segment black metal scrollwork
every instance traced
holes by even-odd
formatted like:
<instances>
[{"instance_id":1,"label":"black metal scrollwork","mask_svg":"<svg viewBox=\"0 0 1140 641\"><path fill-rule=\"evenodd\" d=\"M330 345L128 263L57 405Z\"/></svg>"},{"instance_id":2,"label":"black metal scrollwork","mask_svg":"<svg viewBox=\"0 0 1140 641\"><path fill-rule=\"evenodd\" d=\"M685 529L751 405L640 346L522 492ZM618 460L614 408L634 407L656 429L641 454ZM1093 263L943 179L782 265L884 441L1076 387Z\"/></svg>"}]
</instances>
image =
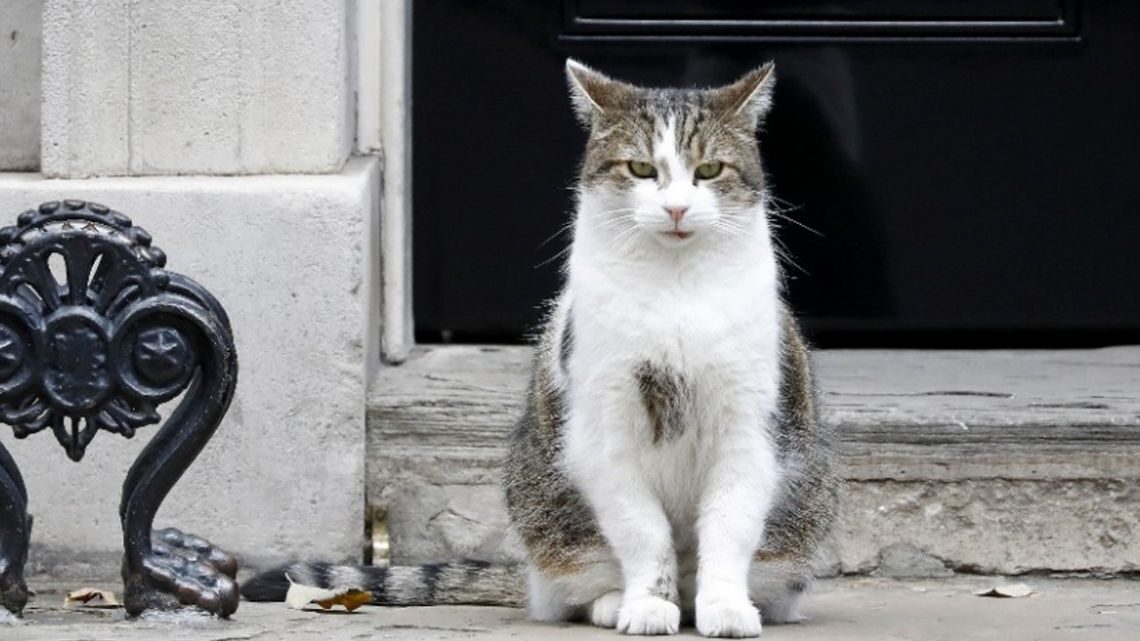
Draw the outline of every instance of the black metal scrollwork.
<instances>
[{"instance_id":1,"label":"black metal scrollwork","mask_svg":"<svg viewBox=\"0 0 1140 641\"><path fill-rule=\"evenodd\" d=\"M120 514L124 535L125 606L130 614L191 604L224 617L237 610L236 561L204 540L172 529L152 532L153 519L164 498L212 436L229 405L236 382L237 362L228 317L215 298L193 280L165 270L166 255L128 217L97 204L73 200L48 203L20 215L16 226L0 229L0 421L12 426L16 439L49 429L72 460L81 461L89 443L101 429L131 438L140 427L160 422L159 405L182 395L182 400L133 464L124 482ZM0 606L19 614L29 598L23 575L31 527L27 491L15 462L0 444Z\"/></svg>"}]
</instances>

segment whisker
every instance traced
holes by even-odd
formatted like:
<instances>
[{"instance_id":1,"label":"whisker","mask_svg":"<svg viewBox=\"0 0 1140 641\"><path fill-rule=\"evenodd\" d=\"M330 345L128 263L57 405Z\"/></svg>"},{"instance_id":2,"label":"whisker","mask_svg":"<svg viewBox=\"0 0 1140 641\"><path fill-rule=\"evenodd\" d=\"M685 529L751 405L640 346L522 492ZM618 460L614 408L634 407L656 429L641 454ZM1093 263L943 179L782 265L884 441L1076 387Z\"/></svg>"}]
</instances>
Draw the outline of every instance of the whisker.
<instances>
[{"instance_id":1,"label":"whisker","mask_svg":"<svg viewBox=\"0 0 1140 641\"><path fill-rule=\"evenodd\" d=\"M746 232L745 227L738 222L727 217L723 217L714 220L710 227L731 238L736 238L743 237Z\"/></svg>"},{"instance_id":2,"label":"whisker","mask_svg":"<svg viewBox=\"0 0 1140 641\"><path fill-rule=\"evenodd\" d=\"M533 268L537 269L543 267L558 259L564 255L572 249L572 245L568 245L554 255L538 264Z\"/></svg>"},{"instance_id":3,"label":"whisker","mask_svg":"<svg viewBox=\"0 0 1140 641\"><path fill-rule=\"evenodd\" d=\"M602 222L599 226L603 229L607 229L616 225L633 220L634 216L631 214L616 217Z\"/></svg>"},{"instance_id":4,"label":"whisker","mask_svg":"<svg viewBox=\"0 0 1140 641\"><path fill-rule=\"evenodd\" d=\"M803 204L795 204L780 198L771 193L767 193L764 198L765 203L774 207L774 208L784 212L796 211L803 208Z\"/></svg>"},{"instance_id":5,"label":"whisker","mask_svg":"<svg viewBox=\"0 0 1140 641\"><path fill-rule=\"evenodd\" d=\"M721 218L714 221L711 225L715 228L719 228L729 230L736 232L743 232L745 229L743 225L733 220L726 218Z\"/></svg>"},{"instance_id":6,"label":"whisker","mask_svg":"<svg viewBox=\"0 0 1140 641\"><path fill-rule=\"evenodd\" d=\"M807 231L820 237L824 237L823 233L809 226L786 215L780 212L774 211L770 211L771 214L776 217L791 223Z\"/></svg>"},{"instance_id":7,"label":"whisker","mask_svg":"<svg viewBox=\"0 0 1140 641\"><path fill-rule=\"evenodd\" d=\"M783 245L781 241L774 239L773 246L773 250L779 260L788 264L806 276L810 276L810 273L795 261L791 256L786 246Z\"/></svg>"},{"instance_id":8,"label":"whisker","mask_svg":"<svg viewBox=\"0 0 1140 641\"><path fill-rule=\"evenodd\" d=\"M572 219L561 226L559 229L549 236L538 245L538 248L541 248L559 236L572 229L574 225L574 220Z\"/></svg>"},{"instance_id":9,"label":"whisker","mask_svg":"<svg viewBox=\"0 0 1140 641\"><path fill-rule=\"evenodd\" d=\"M776 217L783 219L809 232L821 237L825 237L823 233L788 215L789 214L803 209L803 204L793 204L785 200L781 199L770 193L766 193L764 199L765 211Z\"/></svg>"},{"instance_id":10,"label":"whisker","mask_svg":"<svg viewBox=\"0 0 1140 641\"><path fill-rule=\"evenodd\" d=\"M787 208L782 208L774 206L767 206L772 203L770 200L763 209L763 212L779 219L784 220L811 233L820 237L826 237L823 233L798 220L787 215L788 213L802 209L802 206L795 206ZM730 216L740 214L755 213L758 207L734 207L730 206L719 208L719 214L726 216Z\"/></svg>"},{"instance_id":11,"label":"whisker","mask_svg":"<svg viewBox=\"0 0 1140 641\"><path fill-rule=\"evenodd\" d=\"M637 209L633 207L622 207L603 211L599 212L591 212L591 215L596 218L598 218L622 212L633 212Z\"/></svg>"},{"instance_id":12,"label":"whisker","mask_svg":"<svg viewBox=\"0 0 1140 641\"><path fill-rule=\"evenodd\" d=\"M618 245L618 250L624 254L636 240L637 227L632 226L619 233L614 240Z\"/></svg>"}]
</instances>

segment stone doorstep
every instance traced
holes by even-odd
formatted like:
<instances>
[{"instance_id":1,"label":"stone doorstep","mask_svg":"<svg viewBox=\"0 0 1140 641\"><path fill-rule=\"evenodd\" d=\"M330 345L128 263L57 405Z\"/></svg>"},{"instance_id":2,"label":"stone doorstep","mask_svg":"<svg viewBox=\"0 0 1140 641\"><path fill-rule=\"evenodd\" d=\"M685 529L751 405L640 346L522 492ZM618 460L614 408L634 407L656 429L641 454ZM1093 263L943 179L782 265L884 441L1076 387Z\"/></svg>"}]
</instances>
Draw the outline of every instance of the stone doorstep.
<instances>
[{"instance_id":1,"label":"stone doorstep","mask_svg":"<svg viewBox=\"0 0 1140 641\"><path fill-rule=\"evenodd\" d=\"M1051 572L1130 573L1140 571L1140 537L1136 536L1135 516L1140 505L1140 347L1066 351L823 351L816 358L826 419L839 426L844 477L843 512L834 543L820 561L820 573L934 576L958 572L1009 574ZM465 557L505 563L520 557L520 546L508 537L498 484L506 434L520 412L531 352L525 347L439 346L418 348L406 364L384 369L370 392L368 412L368 494L371 507L383 514L393 563L410 564Z\"/></svg>"}]
</instances>

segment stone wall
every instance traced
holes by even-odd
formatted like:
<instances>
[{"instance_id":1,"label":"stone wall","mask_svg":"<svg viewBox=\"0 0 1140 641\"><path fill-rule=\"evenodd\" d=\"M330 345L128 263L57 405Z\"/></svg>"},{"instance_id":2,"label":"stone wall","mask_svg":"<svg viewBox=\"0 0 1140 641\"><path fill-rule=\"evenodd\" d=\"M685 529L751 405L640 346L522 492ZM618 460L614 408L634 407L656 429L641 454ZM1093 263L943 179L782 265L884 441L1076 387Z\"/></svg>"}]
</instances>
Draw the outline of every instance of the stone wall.
<instances>
[{"instance_id":1,"label":"stone wall","mask_svg":"<svg viewBox=\"0 0 1140 641\"><path fill-rule=\"evenodd\" d=\"M0 171L33 170L38 168L40 153L40 98L41 16L43 0L5 0L0 13Z\"/></svg>"},{"instance_id":2,"label":"stone wall","mask_svg":"<svg viewBox=\"0 0 1140 641\"><path fill-rule=\"evenodd\" d=\"M44 16L42 170L46 176L75 178L92 176L200 174L333 173L340 170L352 149L354 98L350 0L254 0L202 3L179 0L47 0Z\"/></svg>"}]
</instances>

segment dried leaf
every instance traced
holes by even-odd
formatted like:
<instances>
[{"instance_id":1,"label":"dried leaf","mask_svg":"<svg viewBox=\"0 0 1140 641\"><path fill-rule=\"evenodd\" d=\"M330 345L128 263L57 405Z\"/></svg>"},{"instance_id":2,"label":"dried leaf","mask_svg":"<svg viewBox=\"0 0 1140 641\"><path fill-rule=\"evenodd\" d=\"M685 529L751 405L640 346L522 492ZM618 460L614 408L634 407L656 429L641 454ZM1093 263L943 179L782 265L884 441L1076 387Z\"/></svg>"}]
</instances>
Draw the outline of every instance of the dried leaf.
<instances>
[{"instance_id":1,"label":"dried leaf","mask_svg":"<svg viewBox=\"0 0 1140 641\"><path fill-rule=\"evenodd\" d=\"M121 607L121 603L118 601L113 592L90 587L75 590L66 595L64 602L64 607L80 606L87 607L110 608L116 608Z\"/></svg>"},{"instance_id":2,"label":"dried leaf","mask_svg":"<svg viewBox=\"0 0 1140 641\"><path fill-rule=\"evenodd\" d=\"M334 605L342 605L347 611L351 612L358 608L371 602L372 596L370 592L356 589L351 589L333 598L317 601L318 605L325 609L330 609Z\"/></svg>"},{"instance_id":3,"label":"dried leaf","mask_svg":"<svg viewBox=\"0 0 1140 641\"><path fill-rule=\"evenodd\" d=\"M1020 598L1027 597L1034 594L1034 590L1024 583L1018 583L1016 584L1008 584L999 586L995 586L989 589L975 592L976 596L1004 598Z\"/></svg>"},{"instance_id":4,"label":"dried leaf","mask_svg":"<svg viewBox=\"0 0 1140 641\"><path fill-rule=\"evenodd\" d=\"M287 575L290 585L285 598L285 604L292 609L303 609L311 603L315 603L325 610L330 609L335 605L340 605L350 612L371 602L372 596L370 592L355 588L344 588L335 590L295 583Z\"/></svg>"}]
</instances>

